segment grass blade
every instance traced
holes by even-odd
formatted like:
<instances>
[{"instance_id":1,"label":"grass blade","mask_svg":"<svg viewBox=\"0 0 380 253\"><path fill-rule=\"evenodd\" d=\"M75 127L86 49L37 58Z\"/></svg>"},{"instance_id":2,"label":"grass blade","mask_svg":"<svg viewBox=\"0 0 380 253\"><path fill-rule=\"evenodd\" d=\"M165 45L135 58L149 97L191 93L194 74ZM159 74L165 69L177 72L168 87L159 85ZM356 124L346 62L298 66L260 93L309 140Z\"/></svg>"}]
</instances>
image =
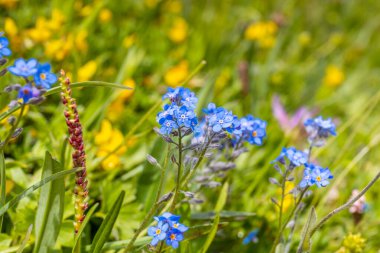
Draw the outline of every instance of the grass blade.
<instances>
[{"instance_id":1,"label":"grass blade","mask_svg":"<svg viewBox=\"0 0 380 253\"><path fill-rule=\"evenodd\" d=\"M22 253L25 248L26 247L31 235L33 227L33 224L31 224L28 229L25 237L21 244L16 253Z\"/></svg>"},{"instance_id":2,"label":"grass blade","mask_svg":"<svg viewBox=\"0 0 380 253\"><path fill-rule=\"evenodd\" d=\"M73 169L59 172L52 175L42 180L28 188L15 197L0 208L0 216L4 215L4 213L8 211L7 210L15 205L23 198L29 194L33 192L44 185L54 180L56 180L70 174L72 174L81 170L83 169L81 168L75 168Z\"/></svg>"},{"instance_id":3,"label":"grass blade","mask_svg":"<svg viewBox=\"0 0 380 253\"><path fill-rule=\"evenodd\" d=\"M64 196L65 190L63 177L62 177L55 180L54 184L51 182L41 187L41 191L37 210L35 223L36 227L35 232L35 242L34 253L45 253L50 252L56 241L60 228L63 214L64 202ZM62 171L60 164L52 158L51 154L46 151L44 165L42 173L42 179Z\"/></svg>"},{"instance_id":4,"label":"grass blade","mask_svg":"<svg viewBox=\"0 0 380 253\"><path fill-rule=\"evenodd\" d=\"M106 217L103 221L95 236L91 246L90 252L93 253L100 253L106 241L111 233L113 227L115 223L121 208L124 199L125 193L126 192L122 191L111 209L108 213Z\"/></svg>"},{"instance_id":5,"label":"grass blade","mask_svg":"<svg viewBox=\"0 0 380 253\"><path fill-rule=\"evenodd\" d=\"M6 188L5 163L4 153L2 149L0 151L0 186L1 184L0 191L0 206L4 206L5 205L6 197ZM3 220L3 217L4 216L0 215L0 233L2 229Z\"/></svg>"},{"instance_id":6,"label":"grass blade","mask_svg":"<svg viewBox=\"0 0 380 253\"><path fill-rule=\"evenodd\" d=\"M224 206L226 202L227 198L229 185L228 182L224 183L224 184L218 199L215 209L215 218L212 227L204 244L201 250L201 253L206 253L212 242L217 232L217 231L219 224L220 217L220 213Z\"/></svg>"}]
</instances>

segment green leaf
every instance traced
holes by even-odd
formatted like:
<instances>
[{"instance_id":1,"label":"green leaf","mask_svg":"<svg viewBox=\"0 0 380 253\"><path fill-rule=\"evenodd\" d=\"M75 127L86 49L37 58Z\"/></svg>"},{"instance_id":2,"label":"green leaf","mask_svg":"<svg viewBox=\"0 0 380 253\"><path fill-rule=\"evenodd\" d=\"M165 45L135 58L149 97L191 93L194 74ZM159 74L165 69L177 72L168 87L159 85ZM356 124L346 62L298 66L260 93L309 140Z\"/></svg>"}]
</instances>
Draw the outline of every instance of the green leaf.
<instances>
[{"instance_id":1,"label":"green leaf","mask_svg":"<svg viewBox=\"0 0 380 253\"><path fill-rule=\"evenodd\" d=\"M0 186L1 184L0 191L0 206L4 206L6 199L6 184L5 165L5 161L3 149L1 149L0 152ZM3 220L3 217L4 216L0 215L0 233L2 229Z\"/></svg>"},{"instance_id":2,"label":"green leaf","mask_svg":"<svg viewBox=\"0 0 380 253\"><path fill-rule=\"evenodd\" d=\"M111 233L113 227L115 223L123 203L125 193L126 192L122 191L112 207L103 221L94 238L91 247L90 252L93 253L100 253L106 241Z\"/></svg>"},{"instance_id":3,"label":"green leaf","mask_svg":"<svg viewBox=\"0 0 380 253\"><path fill-rule=\"evenodd\" d=\"M279 243L276 247L275 249L275 253L284 253L285 251L285 247L283 243Z\"/></svg>"},{"instance_id":4,"label":"green leaf","mask_svg":"<svg viewBox=\"0 0 380 253\"><path fill-rule=\"evenodd\" d=\"M131 241L129 240L120 240L122 241L117 241L105 243L103 249L104 250L112 250L125 249L129 243ZM152 239L152 237L146 236L144 237L138 238L134 243L134 247L138 247L147 245ZM90 249L90 246L87 246L88 250Z\"/></svg>"},{"instance_id":5,"label":"green leaf","mask_svg":"<svg viewBox=\"0 0 380 253\"><path fill-rule=\"evenodd\" d=\"M86 82L81 82L71 83L70 86L72 88L92 87L105 87L110 88L129 89L133 89L131 88L121 84L112 83L100 81L84 81ZM48 96L54 94L60 93L61 92L61 88L60 86L56 86L56 87L50 89L43 95Z\"/></svg>"},{"instance_id":6,"label":"green leaf","mask_svg":"<svg viewBox=\"0 0 380 253\"><path fill-rule=\"evenodd\" d=\"M64 197L65 189L63 176L53 182L48 183L41 188L35 223L35 243L34 252L43 253L50 252L52 247L54 247L60 228L63 215L64 201ZM51 154L46 151L44 165L41 178L43 179L62 171L60 164L52 158Z\"/></svg>"},{"instance_id":7,"label":"green leaf","mask_svg":"<svg viewBox=\"0 0 380 253\"><path fill-rule=\"evenodd\" d=\"M131 88L121 84L105 82L101 81L87 81L83 82L78 82L70 84L71 88L93 87L104 87L108 88L129 89L133 89ZM21 108L21 107L22 106L18 105L1 114L0 115L0 121L1 121L10 115L14 112ZM50 89L43 96L47 96L55 94L60 93L61 89L60 85Z\"/></svg>"},{"instance_id":8,"label":"green leaf","mask_svg":"<svg viewBox=\"0 0 380 253\"><path fill-rule=\"evenodd\" d=\"M296 252L310 252L311 247L311 243L310 230L315 224L317 219L316 212L314 207L312 207L309 214L308 219L303 228L301 235L301 239L298 247L298 251Z\"/></svg>"},{"instance_id":9,"label":"green leaf","mask_svg":"<svg viewBox=\"0 0 380 253\"><path fill-rule=\"evenodd\" d=\"M59 172L52 175L42 180L28 188L15 197L0 208L0 216L4 215L4 213L8 211L7 210L15 205L23 198L51 181L56 180L62 178L67 175L80 171L83 168L75 168L73 169Z\"/></svg>"},{"instance_id":10,"label":"green leaf","mask_svg":"<svg viewBox=\"0 0 380 253\"><path fill-rule=\"evenodd\" d=\"M72 252L80 252L80 239L85 227L87 227L86 226L99 204L100 203L95 203L89 210L86 214L86 216L82 223L78 232L75 238L74 244Z\"/></svg>"},{"instance_id":11,"label":"green leaf","mask_svg":"<svg viewBox=\"0 0 380 253\"><path fill-rule=\"evenodd\" d=\"M225 182L222 189L220 194L214 211L215 211L215 218L212 227L208 236L201 250L201 253L206 253L216 235L218 229L220 218L220 213L222 209L223 209L227 199L229 185L228 182Z\"/></svg>"},{"instance_id":12,"label":"green leaf","mask_svg":"<svg viewBox=\"0 0 380 253\"><path fill-rule=\"evenodd\" d=\"M17 251L17 253L22 253L25 248L26 247L29 240L30 236L32 232L33 226L33 224L31 224L28 229L25 237Z\"/></svg>"}]
</instances>

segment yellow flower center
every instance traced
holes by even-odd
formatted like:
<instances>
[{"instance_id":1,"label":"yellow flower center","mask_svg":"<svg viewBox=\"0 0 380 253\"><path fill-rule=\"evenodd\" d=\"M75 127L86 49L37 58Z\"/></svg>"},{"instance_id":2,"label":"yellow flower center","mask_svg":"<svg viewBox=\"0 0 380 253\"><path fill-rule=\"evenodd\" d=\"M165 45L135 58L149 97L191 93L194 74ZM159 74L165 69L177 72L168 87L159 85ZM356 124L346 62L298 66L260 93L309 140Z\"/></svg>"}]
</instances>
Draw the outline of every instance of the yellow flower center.
<instances>
[{"instance_id":1,"label":"yellow flower center","mask_svg":"<svg viewBox=\"0 0 380 253\"><path fill-rule=\"evenodd\" d=\"M319 176L317 176L316 179L319 183L321 181L321 177Z\"/></svg>"},{"instance_id":2,"label":"yellow flower center","mask_svg":"<svg viewBox=\"0 0 380 253\"><path fill-rule=\"evenodd\" d=\"M42 73L41 72L40 77L41 79L45 80L46 78L46 74Z\"/></svg>"},{"instance_id":3,"label":"yellow flower center","mask_svg":"<svg viewBox=\"0 0 380 253\"><path fill-rule=\"evenodd\" d=\"M178 228L178 223L176 223L172 226L175 228Z\"/></svg>"},{"instance_id":4,"label":"yellow flower center","mask_svg":"<svg viewBox=\"0 0 380 253\"><path fill-rule=\"evenodd\" d=\"M170 237L171 240L175 240L176 239L176 235L175 234L171 234Z\"/></svg>"},{"instance_id":5,"label":"yellow flower center","mask_svg":"<svg viewBox=\"0 0 380 253\"><path fill-rule=\"evenodd\" d=\"M255 131L253 131L252 134L253 137L257 137L257 132Z\"/></svg>"},{"instance_id":6,"label":"yellow flower center","mask_svg":"<svg viewBox=\"0 0 380 253\"><path fill-rule=\"evenodd\" d=\"M157 235L161 234L161 229L157 229L156 232Z\"/></svg>"}]
</instances>

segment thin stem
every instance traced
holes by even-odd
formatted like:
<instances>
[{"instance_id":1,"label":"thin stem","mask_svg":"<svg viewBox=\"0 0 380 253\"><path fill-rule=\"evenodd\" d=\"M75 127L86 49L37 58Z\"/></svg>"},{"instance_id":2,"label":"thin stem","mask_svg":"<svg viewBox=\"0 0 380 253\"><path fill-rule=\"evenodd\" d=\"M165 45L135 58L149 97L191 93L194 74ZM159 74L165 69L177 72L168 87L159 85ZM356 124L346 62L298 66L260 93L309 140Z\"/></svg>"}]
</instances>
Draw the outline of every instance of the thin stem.
<instances>
[{"instance_id":1,"label":"thin stem","mask_svg":"<svg viewBox=\"0 0 380 253\"><path fill-rule=\"evenodd\" d=\"M216 134L211 135L211 136L206 144L202 150L198 160L196 164L195 164L193 168L188 170L183 177L182 184L181 182L181 187L185 187L186 185L192 177L195 174L196 170L199 166L203 160L207 151L208 147L210 144L215 135Z\"/></svg>"},{"instance_id":2,"label":"thin stem","mask_svg":"<svg viewBox=\"0 0 380 253\"><path fill-rule=\"evenodd\" d=\"M310 235L310 239L314 233L320 228L322 227L324 223L328 221L331 217L340 212L350 207L371 188L380 177L380 172L377 173L377 174L368 184L360 193L341 206L335 209L321 219L311 230Z\"/></svg>"},{"instance_id":3,"label":"thin stem","mask_svg":"<svg viewBox=\"0 0 380 253\"><path fill-rule=\"evenodd\" d=\"M282 233L293 216L295 212L299 206L304 195L308 189L308 187L305 187L301 192L300 196L298 200L295 205L295 206L292 210L290 215L288 216L286 220L280 228L279 232L275 240L271 250L270 252L273 253L275 252L275 249L277 245L280 241L282 234Z\"/></svg>"},{"instance_id":4,"label":"thin stem","mask_svg":"<svg viewBox=\"0 0 380 253\"><path fill-rule=\"evenodd\" d=\"M181 128L179 128L178 131L178 160L177 164L178 168L177 173L176 185L174 193L174 195L172 203L170 210L173 211L175 208L179 192L181 184L180 182L181 178L182 162L182 151L183 153L182 146L182 137Z\"/></svg>"},{"instance_id":5,"label":"thin stem","mask_svg":"<svg viewBox=\"0 0 380 253\"><path fill-rule=\"evenodd\" d=\"M162 189L163 183L166 173L168 159L170 146L169 144L167 155L164 162L164 166L161 170L161 174L158 188L154 203L153 205L148 212L148 213L133 236L133 237L129 243L126 248L126 252L129 252L133 247L134 243L140 234L145 228L148 223L149 225L149 222L151 218L158 209L160 206L160 197Z\"/></svg>"},{"instance_id":6,"label":"thin stem","mask_svg":"<svg viewBox=\"0 0 380 253\"><path fill-rule=\"evenodd\" d=\"M12 136L14 132L18 126L20 122L23 115L24 110L25 108L25 104L22 104L21 106L21 110L18 118L17 119L17 120L13 126L12 127L8 135L4 141L1 145L0 149L1 147L3 150L8 143L12 137Z\"/></svg>"},{"instance_id":7,"label":"thin stem","mask_svg":"<svg viewBox=\"0 0 380 253\"><path fill-rule=\"evenodd\" d=\"M285 172L284 176L283 177L281 188L282 192L281 194L281 198L279 214L279 228L281 228L282 224L283 209L283 205L285 196L285 188L286 180L288 173L289 169L288 168Z\"/></svg>"}]
</instances>

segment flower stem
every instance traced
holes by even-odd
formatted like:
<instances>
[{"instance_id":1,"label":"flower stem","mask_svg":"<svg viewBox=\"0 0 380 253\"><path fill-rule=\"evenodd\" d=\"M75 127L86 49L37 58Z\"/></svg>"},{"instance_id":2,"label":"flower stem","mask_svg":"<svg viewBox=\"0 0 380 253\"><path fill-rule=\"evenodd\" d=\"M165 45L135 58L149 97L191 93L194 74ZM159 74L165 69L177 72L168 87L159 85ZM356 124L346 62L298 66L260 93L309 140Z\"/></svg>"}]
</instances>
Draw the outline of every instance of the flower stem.
<instances>
[{"instance_id":1,"label":"flower stem","mask_svg":"<svg viewBox=\"0 0 380 253\"><path fill-rule=\"evenodd\" d=\"M180 127L178 130L178 161L177 165L178 165L176 182L176 186L174 191L174 195L172 203L170 210L173 211L175 208L179 192L181 184L181 179L182 161L182 151L183 153L182 146L182 135Z\"/></svg>"},{"instance_id":2,"label":"flower stem","mask_svg":"<svg viewBox=\"0 0 380 253\"><path fill-rule=\"evenodd\" d=\"M17 120L13 126L12 127L8 135L2 144L1 142L0 148L4 149L5 147L11 139L14 132L17 128L20 122L24 112L25 106L25 104L22 104L21 106L21 110L18 118L17 119Z\"/></svg>"},{"instance_id":3,"label":"flower stem","mask_svg":"<svg viewBox=\"0 0 380 253\"><path fill-rule=\"evenodd\" d=\"M287 218L285 222L283 223L282 227L279 228L279 232L273 244L272 248L270 252L273 253L274 253L277 245L280 241L282 236L282 234L286 227L289 222L295 213L301 203L302 199L303 199L304 195L308 189L308 187L305 187L301 192L300 196L291 212L291 213Z\"/></svg>"},{"instance_id":4,"label":"flower stem","mask_svg":"<svg viewBox=\"0 0 380 253\"><path fill-rule=\"evenodd\" d=\"M161 203L160 204L160 199L163 183L166 174L167 162L168 162L169 150L165 159L163 169L161 169L161 174L158 188L154 203L152 207L150 209L142 222L139 227L136 231L126 248L126 252L129 252L133 247L134 243L140 234L145 228L154 214L158 209ZM170 148L169 146L168 149Z\"/></svg>"},{"instance_id":5,"label":"flower stem","mask_svg":"<svg viewBox=\"0 0 380 253\"><path fill-rule=\"evenodd\" d=\"M285 196L285 188L286 180L288 173L289 169L287 169L284 174L281 186L282 193L281 191L281 198L279 214L279 228L283 227L282 226L283 207L284 200Z\"/></svg>"},{"instance_id":6,"label":"flower stem","mask_svg":"<svg viewBox=\"0 0 380 253\"><path fill-rule=\"evenodd\" d=\"M360 193L341 206L335 209L321 219L311 230L310 235L310 239L314 233L320 228L322 227L324 223L328 221L331 217L340 212L350 207L372 187L380 177L380 173L379 171L376 175L367 185Z\"/></svg>"}]
</instances>

